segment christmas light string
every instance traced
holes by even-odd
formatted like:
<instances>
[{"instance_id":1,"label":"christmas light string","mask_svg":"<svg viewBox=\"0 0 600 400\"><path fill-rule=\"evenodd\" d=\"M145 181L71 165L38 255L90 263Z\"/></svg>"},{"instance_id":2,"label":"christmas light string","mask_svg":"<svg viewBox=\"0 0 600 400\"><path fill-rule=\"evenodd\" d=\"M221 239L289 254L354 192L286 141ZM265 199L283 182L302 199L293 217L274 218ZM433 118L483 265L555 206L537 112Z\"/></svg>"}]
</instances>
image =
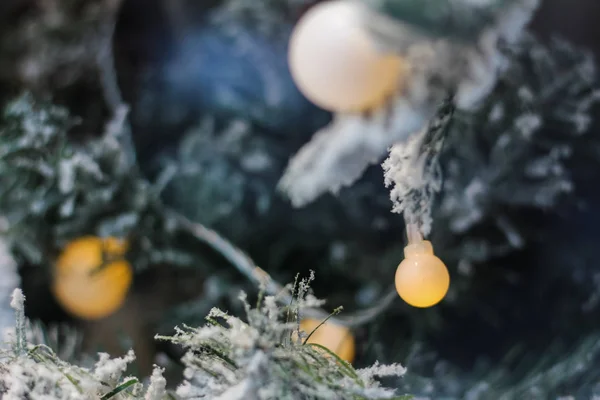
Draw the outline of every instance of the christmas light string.
<instances>
[{"instance_id":1,"label":"christmas light string","mask_svg":"<svg viewBox=\"0 0 600 400\"><path fill-rule=\"evenodd\" d=\"M216 251L234 267L249 280L258 286L263 286L268 294L275 295L284 303L289 304L292 300L293 295L286 290L285 286L277 282L264 270L256 265L249 256L215 231L197 222L193 222L179 213L163 206L164 217L174 219L181 228ZM126 164L132 167L132 171L137 170L136 155L127 118L128 108L124 102L118 86L112 48L112 36L114 32L114 24L110 24L106 29L105 45L102 54L97 59L105 101L113 115L105 134L116 137L123 150ZM382 298L371 307L342 316L338 315L334 316L322 309L303 309L304 316L323 320L328 317L331 323L352 327L364 325L379 315L396 300L398 296L395 289L391 287ZM171 174L167 171L163 176L159 188L164 188Z\"/></svg>"},{"instance_id":2,"label":"christmas light string","mask_svg":"<svg viewBox=\"0 0 600 400\"><path fill-rule=\"evenodd\" d=\"M164 215L175 220L179 226L216 251L241 273L258 286L262 285L267 293L271 295L278 295L282 303L289 304L292 300L292 294L287 291L285 287L272 278L266 271L255 264L251 257L215 231L197 222L193 222L174 210L167 209ZM352 327L356 327L366 324L374 319L387 309L398 297L397 289L393 285L379 299L374 302L372 306L343 315L330 316L330 313L322 309L304 309L305 317L320 319L328 318L331 323ZM438 161L445 137L448 132L454 111L454 107L449 97L441 107L437 117L432 121L419 146L421 156L425 157L421 165L425 169ZM407 230L408 245L423 242L422 229L420 224L405 217Z\"/></svg>"},{"instance_id":3,"label":"christmas light string","mask_svg":"<svg viewBox=\"0 0 600 400\"><path fill-rule=\"evenodd\" d=\"M282 302L288 304L292 301L293 295L281 284L272 278L266 271L255 264L251 257L215 231L200 223L191 221L178 212L163 206L164 217L176 221L181 228L216 251L243 275L249 280L258 286L263 286L269 295L277 295ZM110 124L121 129L107 129L107 134L116 135L121 145L125 147L124 151L127 164L137 168L134 150L131 146L129 151L125 150L133 143L126 117L126 105L120 101L121 97L119 93L111 57L101 57L99 61L99 67L102 72L102 83L108 87L105 91L106 101L113 111L113 119ZM306 318L323 319L329 317L330 323L351 327L356 327L369 323L387 309L398 297L397 289L391 286L380 299L375 301L372 306L343 315L334 315L322 309L305 309L303 312ZM439 133L447 132L445 128L450 118L435 119L427 133L423 138L422 149L430 158L436 156L442 148L438 145L444 137ZM419 226L413 223L407 223L407 230L409 242L422 240ZM173 171L162 176L160 187L165 188L165 182ZM443 116L447 117L452 114L447 112L448 102L443 107Z\"/></svg>"},{"instance_id":4,"label":"christmas light string","mask_svg":"<svg viewBox=\"0 0 600 400\"><path fill-rule=\"evenodd\" d=\"M432 245L421 236L421 231L426 230L423 220L414 221L415 208L419 208L419 201L408 200L413 202L408 209L403 211L407 227L408 244L405 250L405 260L399 265L396 277L396 290L390 290L373 306L353 313L344 317L337 316L331 317L329 313L322 310L307 310L307 316L318 318L330 317L332 322L350 326L362 325L370 321L386 309L396 298L396 291L406 300L401 291L398 281L399 272L407 258L419 256L437 260L445 270L443 263L433 255ZM219 253L252 282L264 286L268 294L280 294L285 301L290 301L292 293L285 293L285 287L277 282L265 271L256 265L249 256L214 231L197 222L193 222L173 210L165 209L165 216L177 220L181 227L198 239L207 244ZM129 125L126 120L127 107L123 102L117 83L112 48L113 24L107 32L105 50L98 61L106 102L113 112L113 121L119 121L122 129L107 129L117 137L133 171L138 169ZM444 128L451 119L452 111L443 116L433 118L422 137L417 156L421 162L420 167L424 174L431 173L432 163L436 164L442 146L445 129L438 129L440 125ZM440 189L423 183L420 187L410 188L411 195L415 194L416 199L424 199L429 203L432 199L431 191ZM348 11L349 23L356 19L354 13L363 9L354 9L352 5L357 3L339 1L331 4ZM383 20L383 14L394 15L394 10L387 10L385 4L380 2L377 15ZM442 17L447 19L455 15L455 8L448 7ZM378 69L377 59L371 59L366 56L365 60L374 66L373 71ZM401 7L415 8L414 2L406 1L397 6ZM418 17L407 25L426 24L432 21L419 21ZM489 26L494 18L480 22L479 26ZM490 7L491 15L499 13L498 7ZM530 0L531 4L527 3L528 7L534 8L535 0ZM517 4L517 0L506 0L507 3ZM453 37L447 31L442 36ZM413 294L420 290L411 288ZM354 29L351 25L347 25L348 30ZM470 35L474 40L479 35ZM427 263L421 258L418 263ZM328 5L322 5L325 12ZM498 5L505 0L497 0ZM407 22L397 18L397 22ZM382 7L387 11L381 13ZM392 25L401 26L402 23ZM306 30L308 36L312 34ZM419 247L419 251L412 251ZM417 279L413 273L412 278Z\"/></svg>"}]
</instances>

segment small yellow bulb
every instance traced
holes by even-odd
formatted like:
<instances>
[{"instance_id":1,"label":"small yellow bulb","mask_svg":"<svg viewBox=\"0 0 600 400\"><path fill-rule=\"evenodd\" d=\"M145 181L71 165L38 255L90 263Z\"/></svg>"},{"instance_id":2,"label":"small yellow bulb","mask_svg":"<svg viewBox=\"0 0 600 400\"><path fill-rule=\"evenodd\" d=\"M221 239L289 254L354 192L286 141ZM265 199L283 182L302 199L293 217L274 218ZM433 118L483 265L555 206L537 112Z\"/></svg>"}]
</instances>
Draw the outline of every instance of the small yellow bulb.
<instances>
[{"instance_id":1,"label":"small yellow bulb","mask_svg":"<svg viewBox=\"0 0 600 400\"><path fill-rule=\"evenodd\" d=\"M389 53L382 53L375 45L362 25L364 15L368 12L366 6L354 1L334 0L317 4L307 11L297 24L290 38L288 59L292 76L300 91L311 101L320 107L333 112L360 112L374 108L385 101L397 89L406 70L404 59L397 55Z\"/></svg>"},{"instance_id":2,"label":"small yellow bulb","mask_svg":"<svg viewBox=\"0 0 600 400\"><path fill-rule=\"evenodd\" d=\"M80 318L90 320L103 318L117 311L123 304L133 279L133 271L128 262L123 258L127 247L126 242L113 238L102 238L90 236L77 239L69 243L60 255L56 262L54 279L52 285L52 290L59 303L70 313ZM102 267L103 260L106 264Z\"/></svg>"},{"instance_id":3,"label":"small yellow bulb","mask_svg":"<svg viewBox=\"0 0 600 400\"><path fill-rule=\"evenodd\" d=\"M449 288L450 280L448 269L440 259L434 255L432 246L429 241L422 240L415 243L411 243L406 246L404 251L405 255L405 259L401 262L396 271L395 280L396 289L401 298L409 304L415 307L424 308L433 306L441 301L445 296Z\"/></svg>"},{"instance_id":4,"label":"small yellow bulb","mask_svg":"<svg viewBox=\"0 0 600 400\"><path fill-rule=\"evenodd\" d=\"M347 327L327 322L317 329L310 337L307 343L313 343L321 345L325 347L342 359L350 363L354 360L355 354L355 340L351 332ZM322 321L315 319L303 319L300 324L300 330L304 331L308 336Z\"/></svg>"}]
</instances>

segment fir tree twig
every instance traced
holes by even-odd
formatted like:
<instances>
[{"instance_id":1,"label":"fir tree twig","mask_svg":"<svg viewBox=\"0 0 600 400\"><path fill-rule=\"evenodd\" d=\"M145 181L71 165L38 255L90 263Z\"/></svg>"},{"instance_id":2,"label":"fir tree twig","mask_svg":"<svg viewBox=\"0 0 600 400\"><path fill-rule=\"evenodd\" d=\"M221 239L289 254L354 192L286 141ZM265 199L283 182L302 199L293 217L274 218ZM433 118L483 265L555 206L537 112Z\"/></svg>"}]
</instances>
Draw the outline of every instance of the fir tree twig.
<instances>
[{"instance_id":1,"label":"fir tree twig","mask_svg":"<svg viewBox=\"0 0 600 400\"><path fill-rule=\"evenodd\" d=\"M439 0L364 0L376 10L396 20L409 25L424 35L434 38L448 38L468 42L474 42L482 31L493 23L501 11L518 3L519 0L490 0L484 1L448 0L440 2Z\"/></svg>"},{"instance_id":2,"label":"fir tree twig","mask_svg":"<svg viewBox=\"0 0 600 400\"><path fill-rule=\"evenodd\" d=\"M261 268L255 265L252 259L240 249L232 244L216 232L199 223L193 222L173 210L167 210L166 214L178 222L182 228L186 230L198 239L207 244L222 256L241 273L258 286L264 285L266 292L271 295L279 294L278 298L283 303L289 304L293 300L293 295ZM333 323L346 326L358 326L363 325L371 321L387 309L397 297L395 289L391 287L373 306L342 316L332 316L324 310L313 308L306 308L304 312L306 316L317 319L330 318Z\"/></svg>"}]
</instances>

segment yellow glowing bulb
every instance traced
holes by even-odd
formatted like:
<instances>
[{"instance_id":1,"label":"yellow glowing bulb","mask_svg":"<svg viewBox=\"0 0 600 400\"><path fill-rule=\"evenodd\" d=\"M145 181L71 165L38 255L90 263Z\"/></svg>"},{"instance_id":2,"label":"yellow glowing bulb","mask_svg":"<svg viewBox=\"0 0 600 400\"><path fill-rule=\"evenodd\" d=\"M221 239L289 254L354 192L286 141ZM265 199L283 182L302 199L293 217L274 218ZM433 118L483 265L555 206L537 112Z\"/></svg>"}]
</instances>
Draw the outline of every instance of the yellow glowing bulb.
<instances>
[{"instance_id":1,"label":"yellow glowing bulb","mask_svg":"<svg viewBox=\"0 0 600 400\"><path fill-rule=\"evenodd\" d=\"M74 240L67 245L57 260L55 267L55 274L52 286L52 290L59 303L70 313L80 318L90 320L103 318L117 311L123 304L133 279L133 272L131 266L123 257L127 247L125 242L114 238L102 238L89 236Z\"/></svg>"},{"instance_id":2,"label":"yellow glowing bulb","mask_svg":"<svg viewBox=\"0 0 600 400\"><path fill-rule=\"evenodd\" d=\"M290 39L288 59L291 73L299 89L310 101L327 110L338 112L358 112L374 108L383 102L397 89L406 70L404 60L395 54L383 53L377 48L362 25L362 19L367 11L366 7L357 2L334 0L320 3L312 7L298 22Z\"/></svg>"},{"instance_id":3,"label":"yellow glowing bulb","mask_svg":"<svg viewBox=\"0 0 600 400\"><path fill-rule=\"evenodd\" d=\"M327 322L317 329L310 337L307 343L313 343L321 345L325 347L342 359L350 363L354 360L355 354L355 339L350 331L347 327ZM323 321L312 319L303 319L300 324L300 329L308 335Z\"/></svg>"},{"instance_id":4,"label":"yellow glowing bulb","mask_svg":"<svg viewBox=\"0 0 600 400\"><path fill-rule=\"evenodd\" d=\"M415 307L425 308L430 307L440 302L445 296L449 288L450 280L448 269L440 259L434 255L431 242L422 240L417 242L408 244L404 250L405 258L398 267L395 277L395 283L397 291L401 298L409 304Z\"/></svg>"}]
</instances>

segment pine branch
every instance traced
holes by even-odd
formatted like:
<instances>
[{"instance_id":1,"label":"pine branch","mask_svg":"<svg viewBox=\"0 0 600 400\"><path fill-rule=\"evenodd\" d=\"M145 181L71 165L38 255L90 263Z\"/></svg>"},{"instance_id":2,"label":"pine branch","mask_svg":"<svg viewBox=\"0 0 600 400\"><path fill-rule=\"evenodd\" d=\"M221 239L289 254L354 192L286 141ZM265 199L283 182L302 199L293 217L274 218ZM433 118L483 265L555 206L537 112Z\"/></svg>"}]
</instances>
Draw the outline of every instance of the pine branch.
<instances>
[{"instance_id":1,"label":"pine branch","mask_svg":"<svg viewBox=\"0 0 600 400\"><path fill-rule=\"evenodd\" d=\"M171 210L167 210L165 214L176 221L180 226L199 240L205 243L220 254L234 267L247 278L256 285L263 288L270 295L276 295L282 304L290 304L293 299L292 294L282 285L277 282L263 269L255 265L254 261L240 249L232 244L216 232L198 223L193 222L181 215ZM378 300L370 307L341 316L334 316L330 318L333 323L345 326L358 326L363 325L373 320L388 308L397 297L396 290L392 287ZM313 307L307 307L304 311L307 317L318 319L327 318L329 314L324 310Z\"/></svg>"},{"instance_id":2,"label":"pine branch","mask_svg":"<svg viewBox=\"0 0 600 400\"><path fill-rule=\"evenodd\" d=\"M306 315L305 310L323 303L311 295L308 287L311 277L299 282L296 287L286 286L286 292L263 298L255 308L250 307L243 293L240 297L246 310L246 322L217 309L213 309L207 318L208 323L204 327L192 328L188 327L178 328L175 337L157 337L181 345L188 351L181 359L186 367L186 379L176 392L183 398L192 397L222 399L317 399L328 400L353 398L358 400L398 398L394 390L379 385L374 377L396 377L404 374L405 370L400 364L385 366L376 364L369 368L357 370L324 347L303 343L308 332L301 332L292 316ZM281 295L286 296L290 292L297 293L287 306L278 306Z\"/></svg>"},{"instance_id":3,"label":"pine branch","mask_svg":"<svg viewBox=\"0 0 600 400\"><path fill-rule=\"evenodd\" d=\"M98 139L93 139L80 146L69 139L68 132L75 122L65 109L24 95L11 102L5 109L4 118L0 123L0 214L5 216L7 222L4 233L13 254L34 265L51 265L48 256L59 251L67 242L85 235L124 237L131 240L131 250L128 254L136 268L167 261L175 265L188 265L200 261L178 245L177 232L161 214L162 206L157 189L143 178L119 139L121 130L126 129L125 113L117 111L116 117L108 127L108 132ZM126 131L122 137L129 137Z\"/></svg>"},{"instance_id":4,"label":"pine branch","mask_svg":"<svg viewBox=\"0 0 600 400\"><path fill-rule=\"evenodd\" d=\"M27 340L27 322L25 317L24 304L25 299L20 289L15 289L11 303L16 313L16 326L11 339L12 349L0 346L0 396L4 399L41 398L56 400L64 400L112 398L118 393L122 393L141 400L142 396L131 396L143 388L137 379L128 378L123 376L129 364L135 360L135 355L130 351L125 357L110 359L108 354L100 353L95 367L91 369L70 363L58 357L54 350L45 344L35 344Z\"/></svg>"},{"instance_id":5,"label":"pine branch","mask_svg":"<svg viewBox=\"0 0 600 400\"><path fill-rule=\"evenodd\" d=\"M441 231L435 234L440 240L447 239L448 258L480 262L503 255L526 244L531 237L537 236L535 228L527 232L520 221L523 211L546 210L564 202L575 189L572 177L572 165L585 157L596 141L593 137L586 138L591 122L591 111L600 101L600 93L593 56L561 40L554 40L547 45L526 34L518 45L504 50L508 68L499 78L494 94L484 101L476 112L458 112L447 140L441 162L444 169L444 189L434 215ZM485 225L488 234L483 238L480 231Z\"/></svg>"},{"instance_id":6,"label":"pine branch","mask_svg":"<svg viewBox=\"0 0 600 400\"><path fill-rule=\"evenodd\" d=\"M493 24L501 11L518 3L520 0L489 0L476 2L464 0L366 0L375 10L410 26L426 36L433 38L448 38L466 42L472 42L476 41L481 32Z\"/></svg>"},{"instance_id":7,"label":"pine branch","mask_svg":"<svg viewBox=\"0 0 600 400\"><path fill-rule=\"evenodd\" d=\"M452 101L446 101L440 108L435 118L430 122L429 126L406 142L398 143L391 148L389 158L385 160L382 166L384 170L384 182L387 187L393 186L389 196L394 204L392 211L403 214L406 223L416 225L423 235L428 235L431 229L432 220L431 216L434 197L441 188L442 184L441 168L439 162L444 142L453 122L454 108Z\"/></svg>"},{"instance_id":8,"label":"pine branch","mask_svg":"<svg viewBox=\"0 0 600 400\"><path fill-rule=\"evenodd\" d=\"M497 77L503 72L504 61L499 48L516 43L536 8L539 0L512 0L499 12L494 14L493 23L467 44L444 37L428 37L408 24L390 18L386 14L375 12L365 16L364 25L381 47L401 54L411 67L410 74L403 81L402 86L386 104L369 113L345 115L337 114L329 125L321 129L292 158L279 183L280 190L285 193L296 207L305 206L327 192L338 194L342 188L354 184L371 164L380 162L388 149L395 144L405 142L423 130L435 115L438 105L450 94L454 95L453 101L458 109L473 110L489 96L495 85ZM432 7L432 2L406 1L398 4L413 7L422 4ZM420 11L425 15L430 11L423 7ZM449 12L441 15L451 16Z\"/></svg>"},{"instance_id":9,"label":"pine branch","mask_svg":"<svg viewBox=\"0 0 600 400\"><path fill-rule=\"evenodd\" d=\"M395 389L381 386L377 378L402 376L406 370L400 364L376 365L358 371L325 347L301 342L307 332L301 332L297 324L289 321L289 314L300 315L305 307L312 307L323 303L311 294L308 287L312 277L300 281L296 287L285 287L296 294L291 304L279 307L275 296L266 296L252 309L242 294L247 322L214 308L208 316L206 326L196 328L186 327L177 330L174 337L156 337L182 345L187 352L182 359L186 369L184 381L176 391L183 398L196 397L216 399L303 399L340 400L350 398L359 400L398 399ZM16 327L10 349L0 347L0 397L8 399L39 398L58 400L128 398L142 400L162 400L173 397L167 390L162 368L155 368L147 388L143 387L139 379L125 376L128 365L136 359L132 350L122 357L111 359L108 354L98 353L98 360L93 368L85 368L59 358L53 349L43 344L33 344L27 340L24 310L24 297L20 289L15 289L11 304L16 310Z\"/></svg>"}]
</instances>

